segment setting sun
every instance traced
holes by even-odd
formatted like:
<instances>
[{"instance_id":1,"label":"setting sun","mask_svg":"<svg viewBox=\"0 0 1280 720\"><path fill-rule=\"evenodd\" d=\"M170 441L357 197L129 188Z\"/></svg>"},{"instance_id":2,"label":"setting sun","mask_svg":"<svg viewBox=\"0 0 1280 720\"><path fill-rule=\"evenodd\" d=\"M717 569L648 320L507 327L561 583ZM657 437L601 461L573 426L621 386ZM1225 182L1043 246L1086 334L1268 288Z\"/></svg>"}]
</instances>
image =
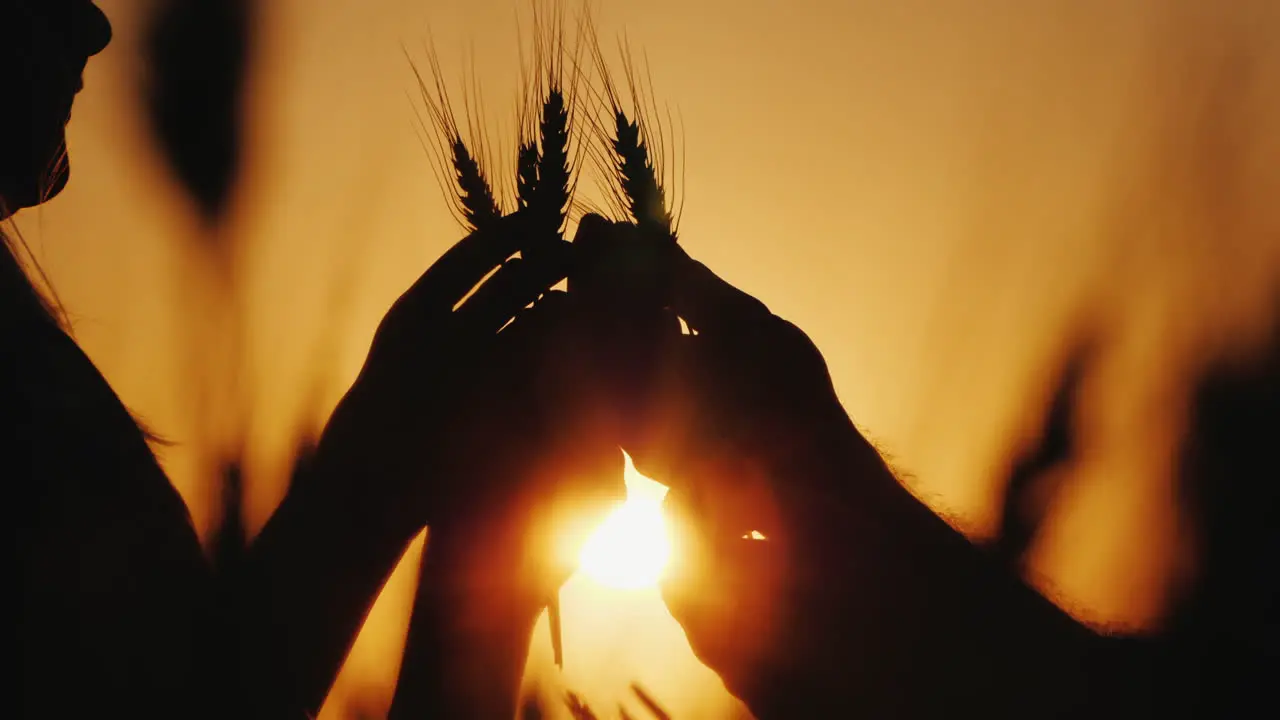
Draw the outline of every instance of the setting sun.
<instances>
[{"instance_id":1,"label":"setting sun","mask_svg":"<svg viewBox=\"0 0 1280 720\"><path fill-rule=\"evenodd\" d=\"M668 488L641 475L628 457L626 463L627 498L590 536L579 555L580 571L602 585L623 589L640 588L655 585L670 557L671 545L660 504Z\"/></svg>"}]
</instances>

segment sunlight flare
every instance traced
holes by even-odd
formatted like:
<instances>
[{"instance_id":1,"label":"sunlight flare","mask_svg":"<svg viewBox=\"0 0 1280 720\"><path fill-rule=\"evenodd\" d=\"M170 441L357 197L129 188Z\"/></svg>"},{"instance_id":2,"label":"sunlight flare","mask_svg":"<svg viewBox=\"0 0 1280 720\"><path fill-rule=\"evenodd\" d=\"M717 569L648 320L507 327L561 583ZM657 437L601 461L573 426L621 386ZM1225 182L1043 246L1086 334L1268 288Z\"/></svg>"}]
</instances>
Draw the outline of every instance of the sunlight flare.
<instances>
[{"instance_id":1,"label":"sunlight flare","mask_svg":"<svg viewBox=\"0 0 1280 720\"><path fill-rule=\"evenodd\" d=\"M660 506L668 488L641 475L635 468L631 458L626 457L627 499L608 516L586 541L579 556L580 571L602 585L625 590L655 586L670 557L671 541Z\"/></svg>"}]
</instances>

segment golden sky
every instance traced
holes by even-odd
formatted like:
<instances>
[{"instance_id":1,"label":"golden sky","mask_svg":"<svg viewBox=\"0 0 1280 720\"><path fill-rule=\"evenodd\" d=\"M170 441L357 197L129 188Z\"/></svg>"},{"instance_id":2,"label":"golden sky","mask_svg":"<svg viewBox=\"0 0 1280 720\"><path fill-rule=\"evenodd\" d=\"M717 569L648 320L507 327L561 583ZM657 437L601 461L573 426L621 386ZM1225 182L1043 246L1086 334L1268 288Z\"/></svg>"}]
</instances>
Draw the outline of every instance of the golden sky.
<instances>
[{"instance_id":1,"label":"golden sky","mask_svg":"<svg viewBox=\"0 0 1280 720\"><path fill-rule=\"evenodd\" d=\"M845 407L927 499L975 534L988 531L1002 461L1037 416L1066 333L1082 315L1103 318L1110 333L1102 366L1089 385L1087 451L1036 554L1035 569L1067 605L1092 617L1152 623L1185 554L1175 540L1187 524L1173 513L1167 472L1188 362L1242 340L1270 306L1264 292L1280 268L1280 44L1280 5L1270 0L1036 0L826 0L652 0L642 5L603 0L596 15L606 44L620 31L648 55L657 98L678 112L686 168L681 239L691 253L807 331L824 352ZM278 497L290 443L302 427L315 427L353 378L381 312L458 235L413 129L412 77L400 45L417 54L430 26L446 72L459 77L470 46L493 119L510 124L517 78L516 0L273 0L263 3L252 86L248 164L230 227L247 326L244 390L253 408L250 418L206 421L248 438L254 523L260 523ZM70 312L76 336L131 408L175 444L162 459L206 530L210 491L201 481L196 383L185 370L181 336L213 285L190 255L196 225L146 135L138 94L143 2L100 0L116 27L116 42L90 66L70 130L74 178L62 197L20 220ZM336 718L346 696L386 693L412 581L390 587L325 713ZM643 615L676 663L692 659L655 596L586 603L585 590L565 600L571 669L576 617ZM612 637L591 647L606 655L636 638ZM714 678L698 676L703 700L713 696Z\"/></svg>"}]
</instances>

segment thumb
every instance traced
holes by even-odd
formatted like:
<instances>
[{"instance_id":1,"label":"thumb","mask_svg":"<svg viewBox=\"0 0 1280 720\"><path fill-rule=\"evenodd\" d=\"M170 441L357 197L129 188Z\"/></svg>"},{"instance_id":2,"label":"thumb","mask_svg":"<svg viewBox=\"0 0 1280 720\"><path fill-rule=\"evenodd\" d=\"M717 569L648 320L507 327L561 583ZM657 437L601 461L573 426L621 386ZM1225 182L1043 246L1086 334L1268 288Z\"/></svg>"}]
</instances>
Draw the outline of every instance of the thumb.
<instances>
[{"instance_id":1,"label":"thumb","mask_svg":"<svg viewBox=\"0 0 1280 720\"><path fill-rule=\"evenodd\" d=\"M740 696L751 686L764 660L764 652L771 642L778 624L777 599L780 595L775 580L779 559L777 544L742 537L712 523L688 492L672 489L663 504L673 543L672 559L660 585L663 598L673 618L680 624L695 655L718 674L729 689Z\"/></svg>"},{"instance_id":2,"label":"thumb","mask_svg":"<svg viewBox=\"0 0 1280 720\"><path fill-rule=\"evenodd\" d=\"M616 445L587 442L576 448L559 473L558 487L547 509L546 526L550 533L549 592L553 592L577 570L581 551L591 533L626 499L625 472L625 456Z\"/></svg>"}]
</instances>

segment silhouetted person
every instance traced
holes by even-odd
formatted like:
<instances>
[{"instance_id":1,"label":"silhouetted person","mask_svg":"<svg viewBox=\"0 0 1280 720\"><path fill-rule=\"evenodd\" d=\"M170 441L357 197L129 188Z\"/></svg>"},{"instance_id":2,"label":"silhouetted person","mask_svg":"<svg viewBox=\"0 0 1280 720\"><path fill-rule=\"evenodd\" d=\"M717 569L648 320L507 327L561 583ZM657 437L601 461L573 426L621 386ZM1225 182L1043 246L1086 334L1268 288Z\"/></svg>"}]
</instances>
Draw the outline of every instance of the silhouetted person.
<instances>
[{"instance_id":1,"label":"silhouetted person","mask_svg":"<svg viewBox=\"0 0 1280 720\"><path fill-rule=\"evenodd\" d=\"M114 707L150 716L190 704L203 695L198 689L210 623L209 576L183 502L157 464L142 433L97 370L61 327L58 315L28 281L8 239L0 259L0 421L0 472L10 496L11 546L17 574L17 609L10 622L15 638L20 711L23 716L74 717ZM69 169L63 131L87 60L106 46L112 33L106 19L90 2L65 0L0 0L0 67L6 104L0 115L0 217L55 196L67 182Z\"/></svg>"},{"instance_id":2,"label":"silhouetted person","mask_svg":"<svg viewBox=\"0 0 1280 720\"><path fill-rule=\"evenodd\" d=\"M304 717L317 711L374 598L411 539L428 523L431 530L408 665L426 670L403 678L397 700L405 713L510 718L533 621L570 568L556 556L553 531L586 509L598 511L622 492L620 439L643 472L673 486L667 503L689 533L663 593L695 650L760 718L854 714L872 717L1071 717L1152 713L1150 648L1144 640L1102 637L1080 625L906 492L838 403L822 356L804 334L670 244L638 263L636 228L585 217L574 245L623 258L579 274L569 294L548 290L575 268L562 240L531 240L526 219L515 215L458 242L399 299L383 319L359 377L333 413L306 467L264 529L226 577L209 572L187 514L133 419L28 279L8 238L0 262L0 469L10 492L18 607L12 618L21 714L53 717L122 714L138 717ZM1182 611L1185 621L1169 640L1177 679L1203 681L1202 658L1225 657L1254 670L1274 657L1274 576L1263 569L1274 555L1274 477L1275 364L1251 382L1210 384L1197 407L1198 448L1185 465L1194 503L1205 511L1207 560L1204 590ZM88 0L0 0L0 68L7 103L0 115L0 216L55 196L69 177L63 131L85 62L110 39L110 26ZM657 304L628 307L626 281L638 267L654 274ZM1209 683L1187 696L1213 709L1220 693L1259 687L1250 676ZM507 260L530 244L560 247L533 260ZM697 333L680 335L677 314Z\"/></svg>"},{"instance_id":3,"label":"silhouetted person","mask_svg":"<svg viewBox=\"0 0 1280 720\"><path fill-rule=\"evenodd\" d=\"M424 525L430 522L441 597L460 598L524 551L526 536L497 533L479 558L466 546L476 529L528 528L568 500L604 511L592 498L616 498L623 488L617 439L592 431L593 399L576 395L577 380L561 371L577 337L561 294L547 291L566 275L566 253L548 253L541 263L504 262L531 238L520 217L511 217L456 244L397 301L381 323L361 375L336 409L302 475L230 576L216 577L209 571L183 502L166 478L134 419L65 330L59 314L30 283L10 238L0 257L0 472L11 495L11 552L18 577L11 622L21 716L242 717L301 718L316 713L367 611L401 554ZM0 116L0 218L48 199L62 189L68 176L64 128L86 61L109 42L111 26L89 0L0 0L0 75L6 102ZM435 616L453 632L439 650L448 654L538 612L563 571L504 579L514 598L489 615L446 602ZM464 303L463 296L501 265Z\"/></svg>"}]
</instances>

